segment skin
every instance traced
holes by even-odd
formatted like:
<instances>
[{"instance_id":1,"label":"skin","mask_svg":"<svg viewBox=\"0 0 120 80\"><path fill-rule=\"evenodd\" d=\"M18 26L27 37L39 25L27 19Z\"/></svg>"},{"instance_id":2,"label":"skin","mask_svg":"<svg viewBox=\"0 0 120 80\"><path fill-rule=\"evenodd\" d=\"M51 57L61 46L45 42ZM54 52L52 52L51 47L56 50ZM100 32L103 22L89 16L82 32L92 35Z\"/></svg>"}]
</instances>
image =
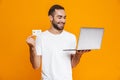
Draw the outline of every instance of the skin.
<instances>
[{"instance_id":1,"label":"skin","mask_svg":"<svg viewBox=\"0 0 120 80\"><path fill-rule=\"evenodd\" d=\"M66 15L64 10L62 9L56 9L54 13L52 14L54 15L49 15L49 17L51 24L50 29L49 27L48 31L55 35L59 34L64 30L64 26L66 21ZM40 61L42 60L42 56L40 56L36 55L35 45L35 41L34 37L36 37L32 35L30 36L26 39L26 43L28 44L30 52L30 61L34 69L38 69L40 66ZM89 50L76 50L76 54L72 55L71 56L71 64L72 68L76 66L80 61L81 56L85 53L91 51Z\"/></svg>"}]
</instances>

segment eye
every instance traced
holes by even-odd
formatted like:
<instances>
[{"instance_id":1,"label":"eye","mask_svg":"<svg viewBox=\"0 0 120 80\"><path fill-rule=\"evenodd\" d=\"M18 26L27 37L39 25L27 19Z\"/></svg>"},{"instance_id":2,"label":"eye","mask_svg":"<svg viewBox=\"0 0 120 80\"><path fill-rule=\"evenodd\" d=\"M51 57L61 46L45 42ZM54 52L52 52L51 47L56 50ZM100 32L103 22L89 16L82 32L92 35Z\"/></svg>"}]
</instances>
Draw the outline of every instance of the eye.
<instances>
[{"instance_id":1,"label":"eye","mask_svg":"<svg viewBox=\"0 0 120 80\"><path fill-rule=\"evenodd\" d=\"M66 16L63 18L66 19Z\"/></svg>"},{"instance_id":2,"label":"eye","mask_svg":"<svg viewBox=\"0 0 120 80\"><path fill-rule=\"evenodd\" d=\"M59 20L60 18L61 20L62 16L57 16Z\"/></svg>"}]
</instances>

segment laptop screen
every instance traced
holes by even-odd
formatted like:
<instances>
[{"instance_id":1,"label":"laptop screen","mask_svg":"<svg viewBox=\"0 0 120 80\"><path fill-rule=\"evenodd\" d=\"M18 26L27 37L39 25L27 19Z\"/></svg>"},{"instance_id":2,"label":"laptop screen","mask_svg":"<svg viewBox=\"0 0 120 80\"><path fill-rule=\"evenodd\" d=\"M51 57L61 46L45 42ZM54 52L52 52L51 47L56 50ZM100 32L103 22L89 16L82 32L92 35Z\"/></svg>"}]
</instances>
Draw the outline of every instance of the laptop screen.
<instances>
[{"instance_id":1,"label":"laptop screen","mask_svg":"<svg viewBox=\"0 0 120 80\"><path fill-rule=\"evenodd\" d=\"M78 45L77 49L80 50L94 49L100 49L101 47L102 40L104 29L105 28L81 28L80 31L80 33L78 41L78 43L77 47Z\"/></svg>"}]
</instances>

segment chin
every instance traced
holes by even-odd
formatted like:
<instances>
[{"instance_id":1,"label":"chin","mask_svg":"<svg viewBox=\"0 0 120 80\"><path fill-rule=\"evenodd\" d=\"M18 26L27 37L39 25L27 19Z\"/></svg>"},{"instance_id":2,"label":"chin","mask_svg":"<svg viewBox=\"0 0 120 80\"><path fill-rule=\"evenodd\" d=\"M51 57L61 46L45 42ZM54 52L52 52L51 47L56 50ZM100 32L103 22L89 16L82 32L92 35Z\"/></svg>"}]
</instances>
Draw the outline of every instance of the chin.
<instances>
[{"instance_id":1,"label":"chin","mask_svg":"<svg viewBox=\"0 0 120 80\"><path fill-rule=\"evenodd\" d=\"M62 30L65 28L63 27L58 28L61 30Z\"/></svg>"}]
</instances>

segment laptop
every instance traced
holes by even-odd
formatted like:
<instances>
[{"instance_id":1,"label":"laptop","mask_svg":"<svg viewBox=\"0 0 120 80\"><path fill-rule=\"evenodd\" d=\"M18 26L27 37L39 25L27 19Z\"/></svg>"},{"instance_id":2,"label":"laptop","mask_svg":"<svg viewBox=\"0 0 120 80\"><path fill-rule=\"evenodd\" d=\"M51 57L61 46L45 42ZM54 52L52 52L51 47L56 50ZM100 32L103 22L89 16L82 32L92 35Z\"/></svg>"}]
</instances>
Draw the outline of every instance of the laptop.
<instances>
[{"instance_id":1,"label":"laptop","mask_svg":"<svg viewBox=\"0 0 120 80\"><path fill-rule=\"evenodd\" d=\"M82 50L94 50L102 48L101 47L102 41L104 30L104 28L80 28L80 33L77 46L77 49L64 49L64 51L69 51Z\"/></svg>"}]
</instances>

